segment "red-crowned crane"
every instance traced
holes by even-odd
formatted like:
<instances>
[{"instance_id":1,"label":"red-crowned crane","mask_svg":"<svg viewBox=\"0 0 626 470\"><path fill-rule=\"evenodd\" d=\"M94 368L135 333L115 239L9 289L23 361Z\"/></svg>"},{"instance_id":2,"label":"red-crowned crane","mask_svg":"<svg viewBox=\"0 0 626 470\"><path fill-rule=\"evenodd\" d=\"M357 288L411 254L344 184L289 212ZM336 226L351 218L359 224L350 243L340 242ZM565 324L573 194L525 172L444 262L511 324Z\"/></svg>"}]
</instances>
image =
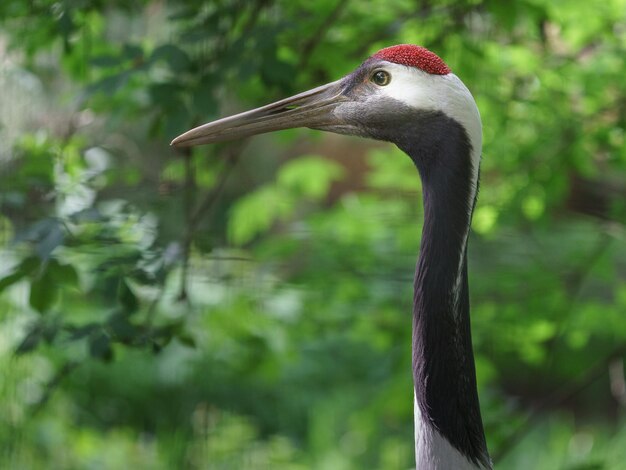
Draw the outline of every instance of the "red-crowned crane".
<instances>
[{"instance_id":1,"label":"red-crowned crane","mask_svg":"<svg viewBox=\"0 0 626 470\"><path fill-rule=\"evenodd\" d=\"M280 101L194 128L173 140L172 146L188 146L232 140L262 133L290 128L303 127L372 138L394 143L412 159L421 175L425 218L414 281L412 355L414 391L415 445L417 469L423 470L491 469L479 406L470 328L467 264L467 245L472 215L477 196L482 145L482 129L480 115L472 95L461 81L438 56L425 48L413 45L395 45L381 50L370 57L353 72L342 79Z\"/></svg>"}]
</instances>

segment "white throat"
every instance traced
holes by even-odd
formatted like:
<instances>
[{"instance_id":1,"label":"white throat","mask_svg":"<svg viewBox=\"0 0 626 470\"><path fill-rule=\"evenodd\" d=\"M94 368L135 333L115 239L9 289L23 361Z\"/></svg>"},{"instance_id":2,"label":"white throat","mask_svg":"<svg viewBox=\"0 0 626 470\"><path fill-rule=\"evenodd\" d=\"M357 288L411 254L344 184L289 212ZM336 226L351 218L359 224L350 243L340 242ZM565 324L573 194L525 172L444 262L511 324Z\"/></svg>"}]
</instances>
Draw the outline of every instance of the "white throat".
<instances>
[{"instance_id":1,"label":"white throat","mask_svg":"<svg viewBox=\"0 0 626 470\"><path fill-rule=\"evenodd\" d=\"M483 466L474 464L449 443L447 439L440 434L431 424L423 419L417 400L414 398L415 443L416 470L488 470Z\"/></svg>"}]
</instances>

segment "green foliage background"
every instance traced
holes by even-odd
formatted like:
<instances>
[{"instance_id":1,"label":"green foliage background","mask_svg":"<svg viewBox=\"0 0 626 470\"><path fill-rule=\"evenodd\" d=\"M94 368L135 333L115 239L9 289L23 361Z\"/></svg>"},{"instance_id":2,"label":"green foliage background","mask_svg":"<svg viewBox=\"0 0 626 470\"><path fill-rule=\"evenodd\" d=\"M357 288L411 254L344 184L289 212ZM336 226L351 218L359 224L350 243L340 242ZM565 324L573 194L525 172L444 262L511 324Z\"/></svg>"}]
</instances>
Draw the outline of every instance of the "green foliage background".
<instances>
[{"instance_id":1,"label":"green foliage background","mask_svg":"<svg viewBox=\"0 0 626 470\"><path fill-rule=\"evenodd\" d=\"M626 460L624 356L626 349L626 64L626 0L437 1L433 0L196 1L3 0L0 4L0 312L0 468L385 469L406 469L412 466L412 392L410 368L411 282L422 220L419 179L409 159L390 145L299 130L180 153L167 145L173 137L197 124L339 78L381 47L399 43L420 43L437 52L466 83L478 101L484 124L482 185L469 248L473 335L481 400L490 449L498 469L622 469Z\"/></svg>"}]
</instances>

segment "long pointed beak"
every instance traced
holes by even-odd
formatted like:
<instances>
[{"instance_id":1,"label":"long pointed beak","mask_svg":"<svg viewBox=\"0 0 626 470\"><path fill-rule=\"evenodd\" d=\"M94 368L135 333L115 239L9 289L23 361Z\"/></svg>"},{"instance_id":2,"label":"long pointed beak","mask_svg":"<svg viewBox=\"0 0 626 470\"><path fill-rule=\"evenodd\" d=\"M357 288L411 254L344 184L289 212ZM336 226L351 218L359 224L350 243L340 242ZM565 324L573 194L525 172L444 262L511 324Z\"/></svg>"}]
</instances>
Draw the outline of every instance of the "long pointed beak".
<instances>
[{"instance_id":1,"label":"long pointed beak","mask_svg":"<svg viewBox=\"0 0 626 470\"><path fill-rule=\"evenodd\" d=\"M256 109L248 111L205 124L188 131L177 137L170 144L174 146L185 147L238 139L254 135L280 130L299 127L323 128L341 124L333 111L339 104L349 99L342 94L343 88L339 80Z\"/></svg>"}]
</instances>

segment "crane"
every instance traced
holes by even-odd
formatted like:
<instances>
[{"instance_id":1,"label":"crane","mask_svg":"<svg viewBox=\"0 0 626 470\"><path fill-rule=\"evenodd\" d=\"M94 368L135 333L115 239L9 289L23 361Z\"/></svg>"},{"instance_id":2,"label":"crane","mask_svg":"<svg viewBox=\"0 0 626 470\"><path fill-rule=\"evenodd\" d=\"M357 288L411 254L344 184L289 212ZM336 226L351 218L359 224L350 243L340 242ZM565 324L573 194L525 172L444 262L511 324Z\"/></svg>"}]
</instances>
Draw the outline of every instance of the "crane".
<instances>
[{"instance_id":1,"label":"crane","mask_svg":"<svg viewBox=\"0 0 626 470\"><path fill-rule=\"evenodd\" d=\"M371 138L394 143L412 159L422 180L424 222L414 280L412 335L412 361L414 389L415 454L417 470L491 469L479 404L470 327L470 311L467 266L467 245L473 210L477 199L482 142L482 124L475 100L464 84L436 54L423 47L407 44L383 48L368 58L354 71L341 79L268 105L196 127L175 138L171 145L184 147L231 140L283 129L302 127Z\"/></svg>"}]
</instances>

